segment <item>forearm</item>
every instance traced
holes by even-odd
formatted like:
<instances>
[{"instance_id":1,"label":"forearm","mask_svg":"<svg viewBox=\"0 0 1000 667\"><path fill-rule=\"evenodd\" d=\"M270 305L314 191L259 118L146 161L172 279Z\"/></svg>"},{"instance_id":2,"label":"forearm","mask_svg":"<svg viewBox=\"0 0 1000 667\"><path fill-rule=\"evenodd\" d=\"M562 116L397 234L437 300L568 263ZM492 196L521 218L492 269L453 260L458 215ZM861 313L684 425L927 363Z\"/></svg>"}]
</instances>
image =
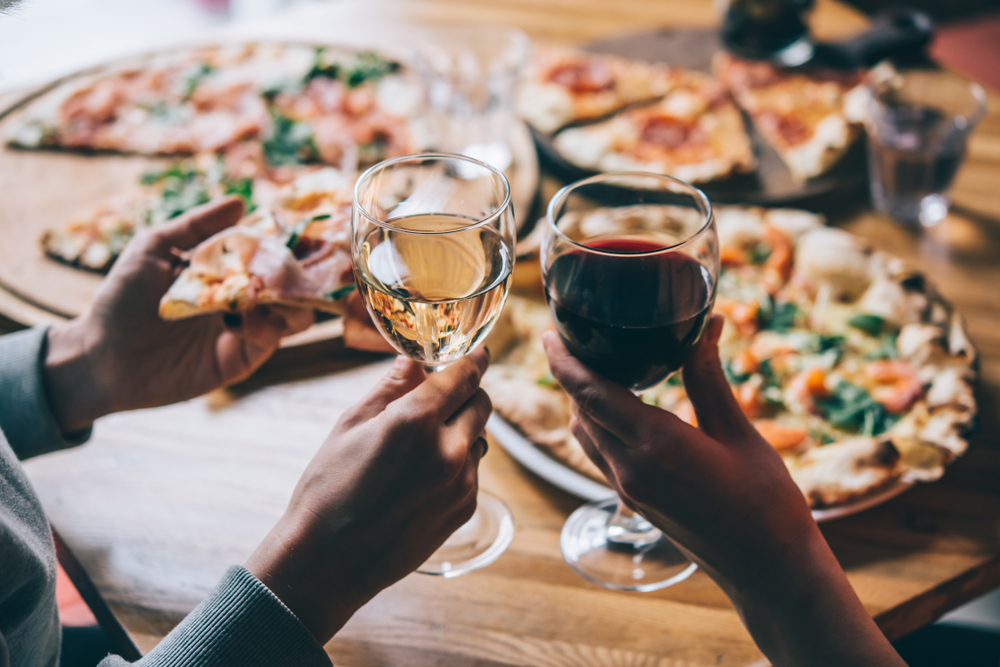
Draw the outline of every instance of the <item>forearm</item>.
<instances>
[{"instance_id":1,"label":"forearm","mask_svg":"<svg viewBox=\"0 0 1000 667\"><path fill-rule=\"evenodd\" d=\"M776 566L771 574L731 592L730 596L756 643L775 666L782 667L814 667L852 665L856 667L906 666L861 603L819 530L814 533L808 534L783 566Z\"/></svg>"}]
</instances>

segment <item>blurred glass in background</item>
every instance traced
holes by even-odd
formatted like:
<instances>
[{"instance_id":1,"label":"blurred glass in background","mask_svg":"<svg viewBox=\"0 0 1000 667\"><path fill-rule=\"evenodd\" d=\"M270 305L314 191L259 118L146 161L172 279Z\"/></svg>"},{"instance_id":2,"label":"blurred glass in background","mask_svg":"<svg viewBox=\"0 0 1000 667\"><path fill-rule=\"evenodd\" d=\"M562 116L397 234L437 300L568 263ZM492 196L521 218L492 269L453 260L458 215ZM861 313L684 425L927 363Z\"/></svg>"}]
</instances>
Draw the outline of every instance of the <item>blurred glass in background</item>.
<instances>
[{"instance_id":1,"label":"blurred glass in background","mask_svg":"<svg viewBox=\"0 0 1000 667\"><path fill-rule=\"evenodd\" d=\"M868 154L872 202L876 209L906 224L931 227L943 220L948 213L950 188L965 155L968 136L986 112L986 96L981 86L949 72L937 70L906 70L899 72L876 67L871 76L868 122Z\"/></svg>"}]
</instances>

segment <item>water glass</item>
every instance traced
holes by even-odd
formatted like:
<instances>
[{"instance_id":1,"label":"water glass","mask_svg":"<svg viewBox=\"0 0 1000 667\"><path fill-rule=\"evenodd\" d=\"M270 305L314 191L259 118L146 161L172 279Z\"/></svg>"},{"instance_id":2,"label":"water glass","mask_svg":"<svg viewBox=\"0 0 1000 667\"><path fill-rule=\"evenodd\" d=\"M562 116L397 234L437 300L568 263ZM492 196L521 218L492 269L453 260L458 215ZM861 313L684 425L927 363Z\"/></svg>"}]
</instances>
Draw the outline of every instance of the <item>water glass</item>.
<instances>
[{"instance_id":1,"label":"water glass","mask_svg":"<svg viewBox=\"0 0 1000 667\"><path fill-rule=\"evenodd\" d=\"M871 195L875 208L904 224L931 227L942 221L948 212L950 187L964 157L968 136L986 112L986 96L981 86L949 72L934 70L895 71L882 67L874 70L869 81L868 128L868 152Z\"/></svg>"}]
</instances>

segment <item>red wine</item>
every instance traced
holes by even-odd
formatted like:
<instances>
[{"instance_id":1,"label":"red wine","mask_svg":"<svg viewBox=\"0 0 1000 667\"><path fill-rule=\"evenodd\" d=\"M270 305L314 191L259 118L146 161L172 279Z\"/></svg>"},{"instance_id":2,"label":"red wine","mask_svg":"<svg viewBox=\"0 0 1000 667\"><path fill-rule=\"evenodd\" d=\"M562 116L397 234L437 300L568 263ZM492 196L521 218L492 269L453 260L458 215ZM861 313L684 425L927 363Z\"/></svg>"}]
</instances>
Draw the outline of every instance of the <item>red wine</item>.
<instances>
[{"instance_id":1,"label":"red wine","mask_svg":"<svg viewBox=\"0 0 1000 667\"><path fill-rule=\"evenodd\" d=\"M558 332L570 352L600 374L633 390L645 389L661 381L682 366L703 330L714 301L710 272L696 260L684 253L668 251L650 255L648 251L663 250L665 246L651 239L625 237L593 240L586 245L598 251L609 251L617 254L573 250L556 258L548 269L546 295Z\"/></svg>"}]
</instances>

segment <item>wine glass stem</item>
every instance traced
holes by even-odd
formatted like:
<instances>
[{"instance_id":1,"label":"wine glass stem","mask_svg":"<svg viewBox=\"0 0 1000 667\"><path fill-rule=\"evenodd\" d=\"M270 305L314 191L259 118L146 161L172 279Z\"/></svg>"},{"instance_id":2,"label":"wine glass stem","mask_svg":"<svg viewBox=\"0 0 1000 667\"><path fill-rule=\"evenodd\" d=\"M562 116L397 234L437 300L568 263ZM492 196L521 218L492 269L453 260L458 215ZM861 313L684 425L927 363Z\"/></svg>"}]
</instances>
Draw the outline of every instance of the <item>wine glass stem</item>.
<instances>
[{"instance_id":1,"label":"wine glass stem","mask_svg":"<svg viewBox=\"0 0 1000 667\"><path fill-rule=\"evenodd\" d=\"M650 546L662 537L662 532L643 517L626 506L619 499L615 513L607 521L607 540L616 544L629 545L637 549L646 546Z\"/></svg>"}]
</instances>

